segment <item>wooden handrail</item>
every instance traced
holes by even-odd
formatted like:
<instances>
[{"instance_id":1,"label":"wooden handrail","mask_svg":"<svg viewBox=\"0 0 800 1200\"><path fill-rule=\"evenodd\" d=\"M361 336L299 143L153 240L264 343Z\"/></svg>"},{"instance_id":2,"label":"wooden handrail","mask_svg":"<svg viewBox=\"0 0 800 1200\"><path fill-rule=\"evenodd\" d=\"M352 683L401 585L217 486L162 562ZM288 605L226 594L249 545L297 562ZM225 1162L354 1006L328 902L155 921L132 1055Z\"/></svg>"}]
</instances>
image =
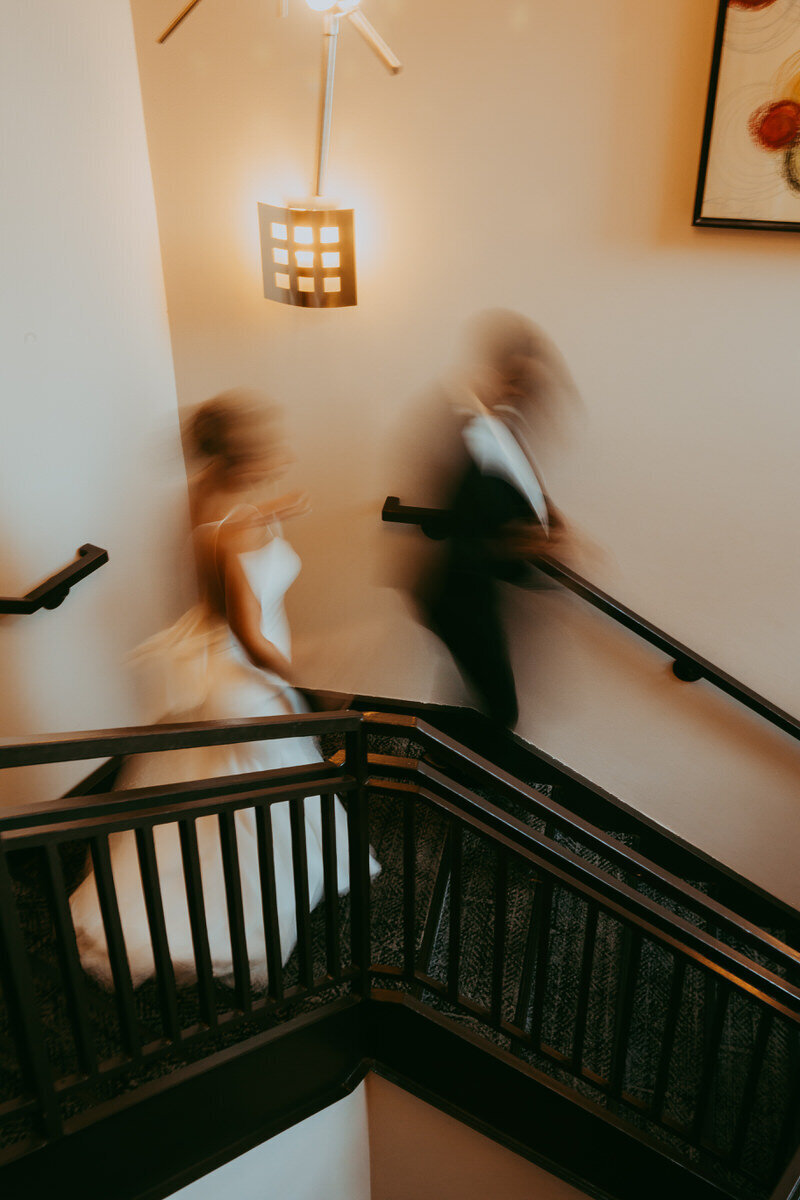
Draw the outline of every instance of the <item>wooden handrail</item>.
<instances>
[{"instance_id":1,"label":"wooden handrail","mask_svg":"<svg viewBox=\"0 0 800 1200\"><path fill-rule=\"evenodd\" d=\"M800 1027L800 990L783 978L708 934L568 849L538 834L526 825L464 789L447 788L447 796L415 783L411 789L428 802L450 814L470 829L496 844L504 846L530 865L543 871L579 894L589 903L598 905L622 921L750 994Z\"/></svg>"},{"instance_id":2,"label":"wooden handrail","mask_svg":"<svg viewBox=\"0 0 800 1200\"><path fill-rule=\"evenodd\" d=\"M419 742L420 746L459 764L463 775L484 788L490 786L502 795L523 801L544 820L551 821L565 833L582 842L594 852L624 870L636 874L693 911L712 925L718 925L757 947L760 952L774 955L789 971L796 971L800 964L800 952L740 916L690 884L655 864L632 848L576 815L544 794L479 756L440 731L413 717L411 722L380 713L367 713L366 718L368 724L387 733L401 733ZM458 786L427 763L398 758L401 774L415 776L434 784L445 784L452 789Z\"/></svg>"},{"instance_id":3,"label":"wooden handrail","mask_svg":"<svg viewBox=\"0 0 800 1200\"><path fill-rule=\"evenodd\" d=\"M122 832L138 828L172 824L189 819L194 820L218 816L223 813L251 808L256 804L265 808L296 799L335 794L341 796L349 794L357 785L353 778L343 773L320 775L311 779L302 769L294 768L295 780L287 776L275 786L260 785L249 791L233 790L219 791L209 796L174 797L170 794L156 795L149 806L127 807L124 797L116 811L113 801L96 806L89 804L71 814L61 814L50 823L33 824L6 832L0 827L0 837L6 849L28 848Z\"/></svg>"},{"instance_id":4,"label":"wooden handrail","mask_svg":"<svg viewBox=\"0 0 800 1200\"><path fill-rule=\"evenodd\" d=\"M0 597L0 614L31 614L42 608L53 609L59 606L66 598L72 586L108 562L109 556L106 550L91 544L85 544L79 548L75 561L20 598L8 597Z\"/></svg>"},{"instance_id":5,"label":"wooden handrail","mask_svg":"<svg viewBox=\"0 0 800 1200\"><path fill-rule=\"evenodd\" d=\"M713 970L722 969L748 987L754 986L793 1019L800 1021L800 989L693 926L663 907L560 845L535 833L530 827L434 769L427 769L413 786L438 805L453 806L468 823L477 821L485 830L525 855L544 856L549 871L565 871L564 880L583 892L593 891L636 923L647 920L691 956L699 953ZM24 806L9 812L7 822L0 822L0 835L7 844L38 843L44 838L78 835L83 825L111 821L115 829L134 827L138 818L160 822L174 819L186 804L211 812L216 802L223 806L247 806L258 793L279 800L282 787L327 790L333 784L326 768L300 766L276 772L276 789L266 789L268 774L237 780L200 780L96 797L73 797L44 807L32 804L28 815ZM390 726L397 718L346 711L323 714L304 714L220 722L201 722L77 733L69 736L36 738L24 743L0 742L0 767L92 758L108 754L126 754L334 732L351 733L377 725ZM452 756L486 782L488 772L497 783L511 784L522 793L533 791L439 731L414 719L414 732L424 744ZM593 847L617 859L622 847L608 836L573 817L578 835L591 833ZM624 855L642 870L647 862L626 848ZM552 806L556 817L565 811L537 793L540 802ZM337 776L334 784L347 791L345 777ZM240 790L241 784L255 784L255 792Z\"/></svg>"},{"instance_id":6,"label":"wooden handrail","mask_svg":"<svg viewBox=\"0 0 800 1200\"><path fill-rule=\"evenodd\" d=\"M307 713L246 719L166 724L162 723L139 727L118 728L33 737L19 743L16 739L0 739L0 769L57 762L63 762L167 750L231 744L296 736L315 736L330 732L348 732L357 729L363 719L360 713L343 711L325 714Z\"/></svg>"},{"instance_id":7,"label":"wooden handrail","mask_svg":"<svg viewBox=\"0 0 800 1200\"><path fill-rule=\"evenodd\" d=\"M673 674L685 683L704 679L794 738L800 739L800 720L772 703L628 608L555 559L544 557L536 560L535 567L644 640L661 650L673 659ZM397 497L387 497L382 510L383 522L419 526L428 537L438 540L447 536L447 511L402 505Z\"/></svg>"},{"instance_id":8,"label":"wooden handrail","mask_svg":"<svg viewBox=\"0 0 800 1200\"><path fill-rule=\"evenodd\" d=\"M320 762L296 767L280 768L201 780L91 794L69 794L57 800L0 809L0 835L5 837L18 831L27 833L42 827L77 821L87 818L103 817L181 805L187 801L205 801L242 794L260 794L270 788L279 788L283 784L294 786L308 782L321 787L342 778L339 768L332 763Z\"/></svg>"}]
</instances>

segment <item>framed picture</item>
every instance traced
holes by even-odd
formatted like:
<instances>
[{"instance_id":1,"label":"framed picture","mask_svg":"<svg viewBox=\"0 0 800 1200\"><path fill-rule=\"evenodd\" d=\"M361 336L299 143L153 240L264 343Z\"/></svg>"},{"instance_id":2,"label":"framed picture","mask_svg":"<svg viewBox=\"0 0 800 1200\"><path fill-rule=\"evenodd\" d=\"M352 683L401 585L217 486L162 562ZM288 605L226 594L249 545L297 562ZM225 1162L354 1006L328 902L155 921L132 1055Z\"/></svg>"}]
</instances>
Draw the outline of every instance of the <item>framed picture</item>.
<instances>
[{"instance_id":1,"label":"framed picture","mask_svg":"<svg viewBox=\"0 0 800 1200\"><path fill-rule=\"evenodd\" d=\"M800 0L720 0L693 224L699 226L736 227L777 230L800 230Z\"/></svg>"}]
</instances>

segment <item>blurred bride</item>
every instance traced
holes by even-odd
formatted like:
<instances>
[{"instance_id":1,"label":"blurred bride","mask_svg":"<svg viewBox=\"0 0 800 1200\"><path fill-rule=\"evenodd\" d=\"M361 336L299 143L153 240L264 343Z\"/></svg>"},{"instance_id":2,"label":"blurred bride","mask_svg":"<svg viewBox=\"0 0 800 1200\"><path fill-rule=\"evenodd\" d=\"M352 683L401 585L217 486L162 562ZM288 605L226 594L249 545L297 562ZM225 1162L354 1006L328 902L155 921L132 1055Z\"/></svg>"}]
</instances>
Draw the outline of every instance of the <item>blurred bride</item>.
<instances>
[{"instance_id":1,"label":"blurred bride","mask_svg":"<svg viewBox=\"0 0 800 1200\"><path fill-rule=\"evenodd\" d=\"M153 668L165 695L162 719L170 722L219 721L281 715L306 711L293 686L289 631L283 598L300 571L300 559L282 534L282 522L308 511L308 498L300 492L265 499L287 462L276 410L252 393L234 390L220 395L197 408L187 429L190 453L205 464L190 483L190 508L201 601L174 625L146 642L135 655ZM321 760L312 738L291 738L140 754L125 761L116 787L129 789L313 763ZM155 969L134 832L111 834L110 853L127 954L134 987L154 975ZM153 830L170 954L178 983L195 979L196 971L177 824L161 824ZM217 816L205 816L195 821L213 974L231 980L233 965ZM267 973L256 831L253 810L243 808L235 813L248 956L253 983L264 987ZM94 874L90 873L69 899L82 965L103 987L114 988ZM297 939L289 803L271 806L276 889L282 962L286 963ZM315 796L304 801L310 908L324 896L320 800ZM337 798L334 807L339 895L349 890L348 847L346 813ZM371 875L381 869L371 857Z\"/></svg>"}]
</instances>

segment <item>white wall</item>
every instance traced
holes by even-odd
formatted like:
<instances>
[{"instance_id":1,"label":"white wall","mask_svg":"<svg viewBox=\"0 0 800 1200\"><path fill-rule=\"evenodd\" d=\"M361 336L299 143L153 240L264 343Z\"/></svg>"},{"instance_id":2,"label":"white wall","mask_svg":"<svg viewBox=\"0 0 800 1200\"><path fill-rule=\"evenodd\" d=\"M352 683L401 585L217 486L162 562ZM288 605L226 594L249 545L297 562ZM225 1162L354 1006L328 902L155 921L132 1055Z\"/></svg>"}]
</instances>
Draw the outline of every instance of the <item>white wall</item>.
<instances>
[{"instance_id":1,"label":"white wall","mask_svg":"<svg viewBox=\"0 0 800 1200\"><path fill-rule=\"evenodd\" d=\"M175 1200L218 1200L222 1196L234 1197L238 1200L324 1200L370 1200L370 1153L366 1089L363 1082L352 1094L280 1134L208 1175L173 1194Z\"/></svg>"},{"instance_id":2,"label":"white wall","mask_svg":"<svg viewBox=\"0 0 800 1200\"><path fill-rule=\"evenodd\" d=\"M566 445L542 448L546 476L555 500L604 550L586 569L600 586L789 711L800 712L796 458L800 427L796 285L800 242L790 236L692 229L690 223L717 1L565 0L556 5L526 0L369 0L365 10L407 65L398 79L388 78L347 26L340 41L329 192L357 208L360 306L339 312L290 311L261 298L256 203L305 194L311 185L318 86L319 20L298 0L282 23L262 0L202 4L165 47L154 42L166 18L161 0L133 0L180 403L189 404L234 383L265 387L286 404L298 458L292 481L314 489L315 511L291 530L306 567L292 594L292 615L308 683L432 699L462 695L453 671L381 581L378 563L392 533L377 518L387 492L414 501L401 471L387 468L386 443L453 358L463 320L480 308L500 304L524 310L551 333L574 373L584 404ZM524 735L759 883L800 904L795 847L798 771L795 745L701 685L691 688L670 678L663 660L568 597L512 598Z\"/></svg>"},{"instance_id":3,"label":"white wall","mask_svg":"<svg viewBox=\"0 0 800 1200\"><path fill-rule=\"evenodd\" d=\"M173 1200L215 1200L224 1195L239 1200L393 1200L482 1200L496 1194L506 1200L575 1200L584 1195L538 1167L381 1078L372 1074L350 1095L173 1194Z\"/></svg>"},{"instance_id":4,"label":"white wall","mask_svg":"<svg viewBox=\"0 0 800 1200\"><path fill-rule=\"evenodd\" d=\"M177 595L177 555L185 527L185 477L177 435L177 409L156 221L130 12L127 0L29 0L4 6L0 59L0 143L4 168L0 220L0 297L3 379L0 426L0 594L20 595L71 561L80 545L88 541L108 549L111 561L79 585L59 609L30 616L0 617L0 729L5 737L127 724L141 716L121 658L140 640L174 615L183 598ZM3 773L0 800L15 802L52 794L88 772L88 766Z\"/></svg>"}]
</instances>

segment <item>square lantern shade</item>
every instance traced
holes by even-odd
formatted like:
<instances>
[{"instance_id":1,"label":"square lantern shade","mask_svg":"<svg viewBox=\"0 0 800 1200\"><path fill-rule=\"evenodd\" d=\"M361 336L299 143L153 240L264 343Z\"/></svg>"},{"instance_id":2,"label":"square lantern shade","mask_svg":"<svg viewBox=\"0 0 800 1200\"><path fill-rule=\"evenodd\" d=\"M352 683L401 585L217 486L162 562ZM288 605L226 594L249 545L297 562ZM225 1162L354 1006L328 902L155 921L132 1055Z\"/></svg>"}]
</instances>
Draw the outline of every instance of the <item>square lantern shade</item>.
<instances>
[{"instance_id":1,"label":"square lantern shade","mask_svg":"<svg viewBox=\"0 0 800 1200\"><path fill-rule=\"evenodd\" d=\"M313 209L285 208L259 203L259 216L265 298L286 304L312 308L330 308L356 305L355 251L354 244L354 210L321 208Z\"/></svg>"}]
</instances>

